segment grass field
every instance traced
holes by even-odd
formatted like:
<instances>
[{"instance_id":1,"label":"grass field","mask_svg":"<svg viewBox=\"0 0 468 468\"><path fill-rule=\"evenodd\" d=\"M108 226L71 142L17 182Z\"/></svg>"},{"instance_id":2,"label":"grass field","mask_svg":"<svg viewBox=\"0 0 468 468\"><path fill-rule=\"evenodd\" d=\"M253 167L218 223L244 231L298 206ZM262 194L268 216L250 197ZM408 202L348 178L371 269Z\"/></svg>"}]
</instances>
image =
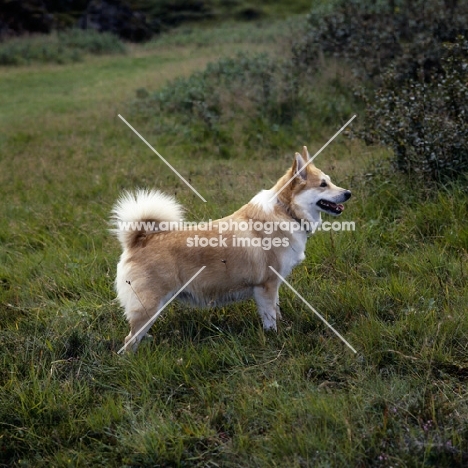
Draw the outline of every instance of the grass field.
<instances>
[{"instance_id":1,"label":"grass field","mask_svg":"<svg viewBox=\"0 0 468 468\"><path fill-rule=\"evenodd\" d=\"M109 212L121 190L144 186L156 187L175 195L187 207L189 220L214 219L236 209L263 188L269 188L288 167L294 153L305 143L313 154L344 122L311 128L311 138L300 134L278 142L275 152L259 144L243 156L223 160L216 150L192 153L185 142L158 138L154 130L158 117L137 120L139 131L208 199L205 205L116 117L120 113L130 121L137 89L152 93L172 79L203 69L207 63L240 51L282 53L284 45L274 30L252 31L240 24L238 29L181 33L155 43L129 48L126 55L93 57L69 65L36 65L0 69L0 391L0 466L233 467L462 467L468 464L468 195L464 184L438 189L415 186L411 181L388 170L388 151L340 136L317 160L317 165L330 174L336 183L354 192L342 219L356 221L355 232L319 232L309 240L306 260L291 273L290 282L359 352L355 355L341 343L286 286L280 290L283 318L277 334L264 333L252 302L198 312L172 303L152 328L153 340L146 340L135 355L117 355L128 329L122 313L114 299L113 281L120 252L118 243L109 233Z\"/></svg>"}]
</instances>

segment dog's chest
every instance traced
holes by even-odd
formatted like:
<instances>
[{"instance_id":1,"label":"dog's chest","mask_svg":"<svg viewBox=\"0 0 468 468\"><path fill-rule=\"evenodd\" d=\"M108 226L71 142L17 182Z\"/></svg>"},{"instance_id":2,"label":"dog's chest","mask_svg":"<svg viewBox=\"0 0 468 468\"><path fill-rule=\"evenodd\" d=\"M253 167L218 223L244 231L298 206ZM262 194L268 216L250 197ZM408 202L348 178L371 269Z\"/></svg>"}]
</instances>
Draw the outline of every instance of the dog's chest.
<instances>
[{"instance_id":1,"label":"dog's chest","mask_svg":"<svg viewBox=\"0 0 468 468\"><path fill-rule=\"evenodd\" d=\"M297 233L300 234L290 239L289 246L284 255L281 268L283 276L287 276L295 266L302 262L305 258L305 248L307 239L306 235L302 233Z\"/></svg>"}]
</instances>

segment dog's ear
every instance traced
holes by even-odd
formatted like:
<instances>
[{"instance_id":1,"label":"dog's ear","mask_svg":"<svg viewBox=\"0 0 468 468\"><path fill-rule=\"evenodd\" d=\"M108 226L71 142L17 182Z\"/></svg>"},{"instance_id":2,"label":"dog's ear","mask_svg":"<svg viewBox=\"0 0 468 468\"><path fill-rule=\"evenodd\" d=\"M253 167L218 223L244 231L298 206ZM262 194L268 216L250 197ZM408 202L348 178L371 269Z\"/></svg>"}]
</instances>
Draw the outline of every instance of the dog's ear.
<instances>
[{"instance_id":1,"label":"dog's ear","mask_svg":"<svg viewBox=\"0 0 468 468\"><path fill-rule=\"evenodd\" d=\"M311 159L310 156L310 155L306 146L303 146L302 156L305 161L309 161Z\"/></svg>"},{"instance_id":2,"label":"dog's ear","mask_svg":"<svg viewBox=\"0 0 468 468\"><path fill-rule=\"evenodd\" d=\"M296 151L292 169L293 175L294 175L298 174L298 178L299 178L303 181L307 179L307 174L306 161L304 161L303 157L297 152Z\"/></svg>"}]
</instances>

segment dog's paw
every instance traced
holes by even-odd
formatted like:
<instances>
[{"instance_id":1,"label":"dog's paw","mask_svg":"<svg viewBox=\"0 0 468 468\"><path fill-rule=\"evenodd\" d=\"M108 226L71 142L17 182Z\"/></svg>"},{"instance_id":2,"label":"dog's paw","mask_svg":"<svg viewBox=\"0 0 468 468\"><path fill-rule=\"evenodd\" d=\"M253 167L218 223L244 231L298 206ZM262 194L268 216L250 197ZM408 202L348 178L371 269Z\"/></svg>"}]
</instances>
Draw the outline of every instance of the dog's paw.
<instances>
[{"instance_id":1,"label":"dog's paw","mask_svg":"<svg viewBox=\"0 0 468 468\"><path fill-rule=\"evenodd\" d=\"M277 330L276 318L269 317L265 317L263 320L263 327L264 331L269 331L276 332Z\"/></svg>"}]
</instances>

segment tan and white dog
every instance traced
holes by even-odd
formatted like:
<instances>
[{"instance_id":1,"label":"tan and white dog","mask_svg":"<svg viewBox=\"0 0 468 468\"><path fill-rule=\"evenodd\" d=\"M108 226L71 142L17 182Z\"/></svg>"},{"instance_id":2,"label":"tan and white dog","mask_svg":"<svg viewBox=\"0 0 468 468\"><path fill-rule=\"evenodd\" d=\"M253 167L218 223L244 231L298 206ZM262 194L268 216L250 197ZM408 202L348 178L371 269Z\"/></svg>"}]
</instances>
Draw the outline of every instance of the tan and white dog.
<instances>
[{"instance_id":1,"label":"tan and white dog","mask_svg":"<svg viewBox=\"0 0 468 468\"><path fill-rule=\"evenodd\" d=\"M310 157L305 146L302 154L296 153L291 167L270 190L263 190L248 203L229 216L212 222L209 229L192 226L188 229L158 229L159 225L180 223L183 218L183 208L173 198L158 191L139 190L135 193L125 192L113 208L114 231L122 244L123 252L117 267L116 287L118 298L125 311L125 315L130 324L130 332L125 341L125 348L136 348L153 323L152 317L204 266L203 270L176 298L197 307L209 307L254 298L265 330L276 329L276 321L280 317L278 292L281 281L270 265L284 278L289 275L293 267L303 260L307 237L321 223L321 212L339 216L345 207L341 204L350 198L351 192L333 184L329 177L309 162Z\"/></svg>"}]
</instances>

